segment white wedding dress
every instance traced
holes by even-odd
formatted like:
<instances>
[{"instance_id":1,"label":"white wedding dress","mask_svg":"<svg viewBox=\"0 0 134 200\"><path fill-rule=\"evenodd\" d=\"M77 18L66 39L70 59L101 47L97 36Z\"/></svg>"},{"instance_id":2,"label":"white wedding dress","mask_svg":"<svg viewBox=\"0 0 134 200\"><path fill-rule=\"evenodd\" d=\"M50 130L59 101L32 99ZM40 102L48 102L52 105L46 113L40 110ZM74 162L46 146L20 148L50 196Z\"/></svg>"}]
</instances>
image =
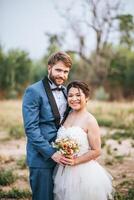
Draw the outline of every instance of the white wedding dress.
<instances>
[{"instance_id":1,"label":"white wedding dress","mask_svg":"<svg viewBox=\"0 0 134 200\"><path fill-rule=\"evenodd\" d=\"M112 199L112 178L110 174L96 161L95 160L91 160L91 161L81 164L74 166L66 166L63 170L63 166L59 165L55 171L54 176L54 200L105 200ZM66 128L62 126L59 130L58 132L58 136L56 137L61 138L70 137L78 142L80 149L78 156L83 154L89 151L90 147L87 136L86 132L81 128L77 126Z\"/></svg>"}]
</instances>

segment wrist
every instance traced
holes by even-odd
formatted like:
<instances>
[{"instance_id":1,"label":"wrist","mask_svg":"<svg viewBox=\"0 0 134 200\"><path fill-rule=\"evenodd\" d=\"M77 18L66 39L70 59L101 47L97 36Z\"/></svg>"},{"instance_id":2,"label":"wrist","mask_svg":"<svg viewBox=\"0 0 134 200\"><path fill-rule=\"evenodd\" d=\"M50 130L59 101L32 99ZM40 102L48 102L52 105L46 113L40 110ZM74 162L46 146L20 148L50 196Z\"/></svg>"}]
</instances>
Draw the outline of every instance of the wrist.
<instances>
[{"instance_id":1,"label":"wrist","mask_svg":"<svg viewBox=\"0 0 134 200\"><path fill-rule=\"evenodd\" d=\"M74 165L78 165L79 163L79 159L78 158L74 158Z\"/></svg>"},{"instance_id":2,"label":"wrist","mask_svg":"<svg viewBox=\"0 0 134 200\"><path fill-rule=\"evenodd\" d=\"M50 157L53 159L56 157L57 153L56 151L55 153L52 153L54 154Z\"/></svg>"}]
</instances>

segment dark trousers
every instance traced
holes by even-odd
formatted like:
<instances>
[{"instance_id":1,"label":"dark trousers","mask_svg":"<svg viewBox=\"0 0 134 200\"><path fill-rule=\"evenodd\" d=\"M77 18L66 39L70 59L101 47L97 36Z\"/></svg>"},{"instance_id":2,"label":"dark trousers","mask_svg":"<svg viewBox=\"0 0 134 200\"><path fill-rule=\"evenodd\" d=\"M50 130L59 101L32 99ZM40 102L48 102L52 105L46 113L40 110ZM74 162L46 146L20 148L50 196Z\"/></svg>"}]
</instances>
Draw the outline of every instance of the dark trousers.
<instances>
[{"instance_id":1,"label":"dark trousers","mask_svg":"<svg viewBox=\"0 0 134 200\"><path fill-rule=\"evenodd\" d=\"M30 171L30 184L32 191L32 200L54 200L53 197L53 177L52 179L53 173L53 168L48 169L40 168L31 168L29 169Z\"/></svg>"}]
</instances>

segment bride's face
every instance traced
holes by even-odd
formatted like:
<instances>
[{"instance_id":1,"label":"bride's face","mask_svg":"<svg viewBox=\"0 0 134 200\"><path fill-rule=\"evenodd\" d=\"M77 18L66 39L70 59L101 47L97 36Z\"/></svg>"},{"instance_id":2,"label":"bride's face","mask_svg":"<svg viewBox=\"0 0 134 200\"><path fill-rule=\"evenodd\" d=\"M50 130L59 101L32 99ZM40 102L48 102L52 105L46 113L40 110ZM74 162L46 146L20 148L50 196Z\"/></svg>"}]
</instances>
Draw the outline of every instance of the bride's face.
<instances>
[{"instance_id":1,"label":"bride's face","mask_svg":"<svg viewBox=\"0 0 134 200\"><path fill-rule=\"evenodd\" d=\"M68 103L70 107L74 110L79 110L83 109L86 105L87 99L85 96L85 95L81 89L79 88L77 88L71 87L68 92Z\"/></svg>"}]
</instances>

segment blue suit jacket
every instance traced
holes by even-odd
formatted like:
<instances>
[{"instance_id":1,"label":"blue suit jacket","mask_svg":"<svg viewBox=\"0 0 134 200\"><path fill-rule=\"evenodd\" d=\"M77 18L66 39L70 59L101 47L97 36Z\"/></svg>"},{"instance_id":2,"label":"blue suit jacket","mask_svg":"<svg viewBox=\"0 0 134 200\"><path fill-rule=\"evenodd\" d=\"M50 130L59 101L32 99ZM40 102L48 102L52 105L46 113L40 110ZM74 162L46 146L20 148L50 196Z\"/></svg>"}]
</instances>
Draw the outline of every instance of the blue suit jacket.
<instances>
[{"instance_id":1,"label":"blue suit jacket","mask_svg":"<svg viewBox=\"0 0 134 200\"><path fill-rule=\"evenodd\" d=\"M56 163L51 159L51 157L56 151L56 149L52 148L51 143L51 142L55 140L57 133L57 129L55 124L54 117L45 89L44 89L42 81L40 81L28 87L25 92L23 99L23 115L25 131L27 136L27 162L29 167L33 167L48 168L54 167Z\"/></svg>"}]
</instances>

